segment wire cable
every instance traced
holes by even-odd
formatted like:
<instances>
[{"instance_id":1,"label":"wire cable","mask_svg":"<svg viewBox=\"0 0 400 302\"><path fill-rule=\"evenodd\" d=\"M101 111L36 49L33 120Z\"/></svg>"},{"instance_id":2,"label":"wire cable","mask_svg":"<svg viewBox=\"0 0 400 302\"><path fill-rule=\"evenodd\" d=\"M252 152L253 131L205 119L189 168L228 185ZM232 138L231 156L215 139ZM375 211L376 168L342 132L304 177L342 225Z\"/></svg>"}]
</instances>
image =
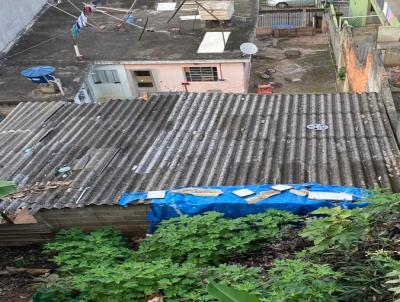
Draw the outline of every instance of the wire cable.
<instances>
[{"instance_id":1,"label":"wire cable","mask_svg":"<svg viewBox=\"0 0 400 302\"><path fill-rule=\"evenodd\" d=\"M77 19L78 19L78 16L76 16L56 6L48 2L46 2L46 4L51 6L52 7L53 7L58 10L68 15ZM97 28L96 26L88 22L85 22L89 25L95 28Z\"/></svg>"},{"instance_id":2,"label":"wire cable","mask_svg":"<svg viewBox=\"0 0 400 302\"><path fill-rule=\"evenodd\" d=\"M60 36L65 34L67 32L63 32L63 33L58 34L50 38L32 46L23 50L8 56L6 56L0 57L0 61L8 59L16 56L26 52L37 47L41 46L41 45L53 40Z\"/></svg>"}]
</instances>

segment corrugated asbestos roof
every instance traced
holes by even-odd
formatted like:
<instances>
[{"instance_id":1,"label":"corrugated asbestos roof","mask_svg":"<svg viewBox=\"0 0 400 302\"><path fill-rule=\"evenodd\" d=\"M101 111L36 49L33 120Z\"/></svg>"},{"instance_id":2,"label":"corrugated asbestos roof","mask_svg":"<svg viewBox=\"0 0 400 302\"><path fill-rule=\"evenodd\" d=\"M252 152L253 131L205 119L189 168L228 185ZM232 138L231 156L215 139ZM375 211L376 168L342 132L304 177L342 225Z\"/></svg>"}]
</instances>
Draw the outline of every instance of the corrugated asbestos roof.
<instances>
[{"instance_id":1,"label":"corrugated asbestos roof","mask_svg":"<svg viewBox=\"0 0 400 302\"><path fill-rule=\"evenodd\" d=\"M69 186L51 189L7 202L0 203L0 209L12 212L19 207L29 208L33 213L42 208L81 207L88 204L114 204L122 192L162 189L180 186L319 182L325 184L337 184L367 187L388 187L400 192L400 172L399 149L379 94L277 95L191 94L177 95L153 95L149 101L111 101L104 104L38 103L20 104L12 114L0 124L0 179L15 179L22 189L39 182L60 180L73 181ZM306 125L322 122L330 127L324 131L308 130ZM56 170L66 164L73 169L64 179Z\"/></svg>"}]
</instances>

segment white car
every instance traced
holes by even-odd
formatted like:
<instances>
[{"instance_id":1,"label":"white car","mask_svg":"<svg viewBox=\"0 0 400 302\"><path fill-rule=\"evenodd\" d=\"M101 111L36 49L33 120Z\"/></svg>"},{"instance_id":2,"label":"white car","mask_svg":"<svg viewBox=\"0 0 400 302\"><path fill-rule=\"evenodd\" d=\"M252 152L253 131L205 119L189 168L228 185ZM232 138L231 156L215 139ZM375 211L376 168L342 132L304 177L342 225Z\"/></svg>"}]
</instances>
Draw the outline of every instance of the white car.
<instances>
[{"instance_id":1,"label":"white car","mask_svg":"<svg viewBox=\"0 0 400 302\"><path fill-rule=\"evenodd\" d=\"M279 8L293 7L306 6L315 6L316 4L316 0L267 0L267 5L270 6L275 6Z\"/></svg>"}]
</instances>

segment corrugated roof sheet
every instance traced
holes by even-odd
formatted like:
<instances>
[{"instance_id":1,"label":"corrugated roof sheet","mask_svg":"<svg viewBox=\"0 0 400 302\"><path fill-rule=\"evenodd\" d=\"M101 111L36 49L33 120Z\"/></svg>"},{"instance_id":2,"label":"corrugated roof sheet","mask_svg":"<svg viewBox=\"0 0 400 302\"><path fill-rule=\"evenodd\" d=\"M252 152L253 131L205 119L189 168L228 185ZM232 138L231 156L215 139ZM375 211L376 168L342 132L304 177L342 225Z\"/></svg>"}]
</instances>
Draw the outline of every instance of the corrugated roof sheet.
<instances>
[{"instance_id":1,"label":"corrugated roof sheet","mask_svg":"<svg viewBox=\"0 0 400 302\"><path fill-rule=\"evenodd\" d=\"M39 103L20 104L12 114L0 124L0 179L12 179L18 182L22 189L39 182L60 180L73 181L69 186L51 189L7 202L0 203L0 209L11 211L24 206L34 212L42 208L80 207L89 204L111 204L116 202L122 192L163 189L180 186L319 182L325 184L339 184L372 188L378 186L400 191L400 152L379 94L269 95L201 94L191 93L179 95L153 95L149 101L111 101L103 104ZM324 131L308 130L306 125L322 122L330 127ZM57 169L65 164L72 168L72 172L65 177L57 173Z\"/></svg>"}]
</instances>

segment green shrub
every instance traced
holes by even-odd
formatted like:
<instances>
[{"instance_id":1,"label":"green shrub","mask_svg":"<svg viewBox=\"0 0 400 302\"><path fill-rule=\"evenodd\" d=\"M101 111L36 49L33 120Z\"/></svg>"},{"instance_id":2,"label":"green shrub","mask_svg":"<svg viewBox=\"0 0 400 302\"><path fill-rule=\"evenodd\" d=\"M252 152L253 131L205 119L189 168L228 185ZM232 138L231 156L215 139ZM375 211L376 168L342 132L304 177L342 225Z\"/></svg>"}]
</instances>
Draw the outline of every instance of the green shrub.
<instances>
[{"instance_id":1,"label":"green shrub","mask_svg":"<svg viewBox=\"0 0 400 302\"><path fill-rule=\"evenodd\" d=\"M215 301L215 298L209 295L206 290L207 280L215 280L224 284L229 284L235 288L258 294L262 293L262 281L259 277L259 272L257 269L240 267L235 265L221 265L217 267L199 267L192 263L188 263L176 264L167 259L148 262L139 262L130 260L118 265L105 267L99 266L80 275L75 276L74 281L75 285L84 293L85 301L106 302L145 301L146 296L160 291L166 301L184 302L189 301Z\"/></svg>"},{"instance_id":2,"label":"green shrub","mask_svg":"<svg viewBox=\"0 0 400 302\"><path fill-rule=\"evenodd\" d=\"M55 241L45 245L45 251L56 255L51 260L59 266L59 271L65 272L78 273L94 267L100 264L104 266L115 264L123 261L132 254L132 250L128 246L123 236L111 228L104 228L88 233L75 229L71 229L59 232L56 237Z\"/></svg>"},{"instance_id":3,"label":"green shrub","mask_svg":"<svg viewBox=\"0 0 400 302\"><path fill-rule=\"evenodd\" d=\"M50 274L49 276L36 278L35 280L38 284L42 284L38 291L34 294L32 298L33 302L76 302L80 301L79 292L73 286L71 282L73 278L69 277L60 278L59 274Z\"/></svg>"},{"instance_id":4,"label":"green shrub","mask_svg":"<svg viewBox=\"0 0 400 302\"><path fill-rule=\"evenodd\" d=\"M329 265L319 265L307 261L297 260L276 260L273 266L268 272L268 295L267 301L272 302L324 302L335 301L333 294L339 290L336 281L341 275L333 271Z\"/></svg>"},{"instance_id":5,"label":"green shrub","mask_svg":"<svg viewBox=\"0 0 400 302\"><path fill-rule=\"evenodd\" d=\"M189 261L199 264L214 264L219 262L223 259L231 258L238 254L257 248L260 242L270 242L282 237L288 227L288 223L299 219L296 215L281 211L272 210L265 213L259 214L233 219L224 218L222 214L215 212L210 212L206 214L192 217L183 216L162 222L154 235L145 239L136 254L137 259L145 260L168 259L178 263Z\"/></svg>"},{"instance_id":6,"label":"green shrub","mask_svg":"<svg viewBox=\"0 0 400 302\"><path fill-rule=\"evenodd\" d=\"M341 284L343 291L338 296L339 301L357 302L376 301L391 301L389 299L391 295L385 288L384 284L387 271L384 266L380 263L368 258L366 259L361 258L360 260L355 259L341 264L339 270L343 275L339 282Z\"/></svg>"},{"instance_id":7,"label":"green shrub","mask_svg":"<svg viewBox=\"0 0 400 302\"><path fill-rule=\"evenodd\" d=\"M367 238L369 230L369 216L364 210L359 208L350 210L343 209L339 207L333 208L322 208L315 211L311 214L322 215L328 215L323 217L310 217L306 219L306 226L299 235L315 243L313 247L309 248L309 251L313 253L319 253L331 250L339 250L343 252L352 252L357 250L359 243Z\"/></svg>"},{"instance_id":8,"label":"green shrub","mask_svg":"<svg viewBox=\"0 0 400 302\"><path fill-rule=\"evenodd\" d=\"M344 67L340 67L342 68L339 68L338 72L338 76L339 80L344 81L346 78L346 69Z\"/></svg>"}]
</instances>

